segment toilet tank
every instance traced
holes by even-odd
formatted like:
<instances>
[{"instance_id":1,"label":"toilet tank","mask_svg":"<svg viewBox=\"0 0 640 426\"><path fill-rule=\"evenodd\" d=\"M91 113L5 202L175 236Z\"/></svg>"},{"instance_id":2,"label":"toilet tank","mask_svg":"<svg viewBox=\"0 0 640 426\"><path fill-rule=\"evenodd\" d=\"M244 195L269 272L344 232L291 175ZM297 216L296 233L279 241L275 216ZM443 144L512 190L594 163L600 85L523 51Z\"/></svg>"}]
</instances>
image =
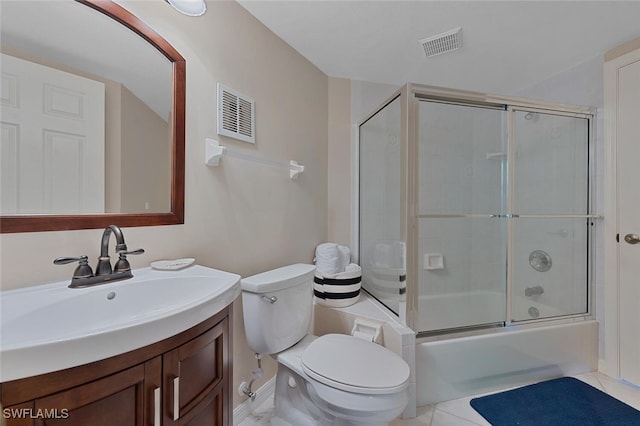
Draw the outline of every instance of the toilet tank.
<instances>
[{"instance_id":1,"label":"toilet tank","mask_svg":"<svg viewBox=\"0 0 640 426\"><path fill-rule=\"evenodd\" d=\"M312 317L313 281L315 266L307 264L293 264L245 278L241 280L244 323L248 345L255 353L270 354L280 352L292 346L300 340L308 333Z\"/></svg>"}]
</instances>

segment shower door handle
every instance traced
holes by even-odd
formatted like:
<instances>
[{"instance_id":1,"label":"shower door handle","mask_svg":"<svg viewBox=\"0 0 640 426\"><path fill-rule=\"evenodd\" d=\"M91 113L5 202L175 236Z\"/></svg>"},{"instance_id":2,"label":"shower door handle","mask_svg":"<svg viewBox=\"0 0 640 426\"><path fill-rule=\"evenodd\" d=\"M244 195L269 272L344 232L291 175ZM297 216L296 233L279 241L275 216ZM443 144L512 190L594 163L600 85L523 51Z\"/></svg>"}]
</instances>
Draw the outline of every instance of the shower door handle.
<instances>
[{"instance_id":1,"label":"shower door handle","mask_svg":"<svg viewBox=\"0 0 640 426\"><path fill-rule=\"evenodd\" d=\"M636 244L640 243L640 236L639 236L636 234L626 234L624 238L625 242L626 242L629 244Z\"/></svg>"}]
</instances>

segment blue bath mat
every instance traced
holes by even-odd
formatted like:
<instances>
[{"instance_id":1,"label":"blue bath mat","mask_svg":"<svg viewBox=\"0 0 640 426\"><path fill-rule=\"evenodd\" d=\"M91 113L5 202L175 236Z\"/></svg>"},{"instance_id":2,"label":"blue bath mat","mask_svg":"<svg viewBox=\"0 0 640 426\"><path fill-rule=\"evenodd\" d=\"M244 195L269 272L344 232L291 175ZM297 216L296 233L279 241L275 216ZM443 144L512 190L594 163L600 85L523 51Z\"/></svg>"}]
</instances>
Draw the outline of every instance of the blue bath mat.
<instances>
[{"instance_id":1,"label":"blue bath mat","mask_svg":"<svg viewBox=\"0 0 640 426\"><path fill-rule=\"evenodd\" d=\"M640 425L640 411L575 378L563 377L496 394L472 399L469 404L494 426L516 425L521 426L636 426Z\"/></svg>"}]
</instances>

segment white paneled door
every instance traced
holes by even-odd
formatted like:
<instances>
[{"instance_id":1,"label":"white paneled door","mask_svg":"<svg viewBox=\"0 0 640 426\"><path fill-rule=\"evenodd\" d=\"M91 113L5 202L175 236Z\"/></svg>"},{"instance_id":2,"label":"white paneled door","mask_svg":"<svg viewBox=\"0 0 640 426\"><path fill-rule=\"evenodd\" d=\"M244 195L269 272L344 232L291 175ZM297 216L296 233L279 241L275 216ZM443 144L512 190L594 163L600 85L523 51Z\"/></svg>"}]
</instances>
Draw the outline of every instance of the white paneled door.
<instances>
[{"instance_id":1,"label":"white paneled door","mask_svg":"<svg viewBox=\"0 0 640 426\"><path fill-rule=\"evenodd\" d=\"M618 68L618 100L616 129L617 149L618 199L619 263L619 291L620 347L619 351L620 377L640 386L640 208L640 191L637 186L640 181L640 50L634 61Z\"/></svg>"},{"instance_id":2,"label":"white paneled door","mask_svg":"<svg viewBox=\"0 0 640 426\"><path fill-rule=\"evenodd\" d=\"M104 161L105 143L105 88L103 83L35 63L2 54L1 59L1 128L0 151L1 214L67 214L104 212L105 165Z\"/></svg>"}]
</instances>

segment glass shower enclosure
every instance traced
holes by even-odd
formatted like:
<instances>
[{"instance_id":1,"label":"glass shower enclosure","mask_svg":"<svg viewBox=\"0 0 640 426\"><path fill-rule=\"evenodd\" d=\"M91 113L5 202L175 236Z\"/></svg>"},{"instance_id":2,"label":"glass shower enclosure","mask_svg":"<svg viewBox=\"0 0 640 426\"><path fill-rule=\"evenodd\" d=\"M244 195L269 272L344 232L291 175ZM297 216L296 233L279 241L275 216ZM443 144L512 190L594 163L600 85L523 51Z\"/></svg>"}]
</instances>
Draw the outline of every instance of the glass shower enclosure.
<instances>
[{"instance_id":1,"label":"glass shower enclosure","mask_svg":"<svg viewBox=\"0 0 640 426\"><path fill-rule=\"evenodd\" d=\"M587 315L590 310L591 251L593 218L589 194L593 155L590 140L593 117L589 108L544 103L408 84L359 126L359 260L363 270L363 287L395 313L416 332L426 334L508 325L560 317Z\"/></svg>"}]
</instances>

